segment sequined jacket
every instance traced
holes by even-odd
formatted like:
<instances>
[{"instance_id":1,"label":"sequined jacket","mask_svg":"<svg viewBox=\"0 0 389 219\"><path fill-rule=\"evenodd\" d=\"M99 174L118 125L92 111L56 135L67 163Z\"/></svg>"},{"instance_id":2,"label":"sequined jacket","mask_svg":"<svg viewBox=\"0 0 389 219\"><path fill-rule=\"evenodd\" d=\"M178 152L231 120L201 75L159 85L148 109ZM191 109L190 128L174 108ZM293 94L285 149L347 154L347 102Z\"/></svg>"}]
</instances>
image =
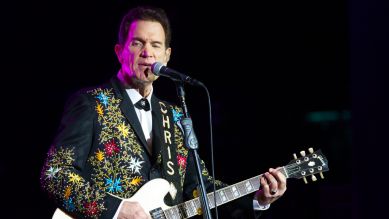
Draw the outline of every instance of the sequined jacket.
<instances>
[{"instance_id":1,"label":"sequined jacket","mask_svg":"<svg viewBox=\"0 0 389 219\"><path fill-rule=\"evenodd\" d=\"M153 95L151 99L153 122L153 141L152 152L148 150L146 141L132 103L119 81L114 77L107 83L95 88L81 90L72 96L67 102L57 135L50 148L41 175L41 186L56 202L59 208L76 218L112 218L122 200L116 197L130 198L140 187L153 178L165 176L163 163L168 161L161 155L166 146L170 146L174 156L170 158L170 171L175 173L177 196L170 197L170 205L181 203L185 199L190 199L197 183L195 169L191 156L188 156L188 150L184 147L182 131L178 123L182 115L181 108L160 100ZM210 188L213 181L202 161L203 169L202 173L206 185ZM225 186L219 181L215 181L218 187ZM169 140L165 140L168 133Z\"/></svg>"}]
</instances>

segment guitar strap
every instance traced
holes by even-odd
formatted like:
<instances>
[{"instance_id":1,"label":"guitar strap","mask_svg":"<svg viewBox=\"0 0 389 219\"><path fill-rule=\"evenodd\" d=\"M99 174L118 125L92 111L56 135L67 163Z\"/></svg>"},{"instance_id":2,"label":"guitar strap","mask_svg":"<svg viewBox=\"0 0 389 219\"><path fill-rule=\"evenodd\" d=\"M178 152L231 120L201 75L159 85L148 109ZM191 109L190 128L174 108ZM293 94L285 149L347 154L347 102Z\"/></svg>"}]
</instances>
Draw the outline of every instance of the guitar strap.
<instances>
[{"instance_id":1,"label":"guitar strap","mask_svg":"<svg viewBox=\"0 0 389 219\"><path fill-rule=\"evenodd\" d=\"M160 148L162 160L162 173L163 177L170 183L170 187L169 194L165 198L165 203L169 205L177 205L183 201L182 194L181 177L178 170L179 169L177 159L177 146L175 142L174 126L174 122L172 114L172 107L167 105L163 102L159 101L159 103L161 114L161 118L157 121L163 123L158 125L163 128L160 133Z\"/></svg>"}]
</instances>

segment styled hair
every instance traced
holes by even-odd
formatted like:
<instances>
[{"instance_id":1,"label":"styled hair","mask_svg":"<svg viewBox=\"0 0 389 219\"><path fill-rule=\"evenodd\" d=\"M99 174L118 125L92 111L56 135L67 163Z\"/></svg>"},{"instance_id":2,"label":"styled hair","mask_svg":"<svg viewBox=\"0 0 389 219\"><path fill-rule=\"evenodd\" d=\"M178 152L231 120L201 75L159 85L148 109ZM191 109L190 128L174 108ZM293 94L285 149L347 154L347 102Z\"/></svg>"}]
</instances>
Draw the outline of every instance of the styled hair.
<instances>
[{"instance_id":1,"label":"styled hair","mask_svg":"<svg viewBox=\"0 0 389 219\"><path fill-rule=\"evenodd\" d=\"M128 12L123 18L120 25L118 39L118 44L124 45L127 39L130 26L134 21L142 20L143 21L152 21L159 22L162 26L164 30L165 34L165 44L166 48L170 48L171 34L170 23L166 13L163 9L149 6L140 6L133 8Z\"/></svg>"}]
</instances>

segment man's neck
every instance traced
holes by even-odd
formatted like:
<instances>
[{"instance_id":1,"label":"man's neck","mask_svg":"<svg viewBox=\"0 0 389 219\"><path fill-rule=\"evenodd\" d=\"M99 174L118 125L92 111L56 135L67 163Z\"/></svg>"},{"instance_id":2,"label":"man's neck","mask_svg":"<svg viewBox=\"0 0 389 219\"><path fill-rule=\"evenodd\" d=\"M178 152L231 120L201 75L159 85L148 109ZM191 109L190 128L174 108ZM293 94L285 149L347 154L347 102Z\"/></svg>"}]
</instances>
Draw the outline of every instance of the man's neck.
<instances>
[{"instance_id":1,"label":"man's neck","mask_svg":"<svg viewBox=\"0 0 389 219\"><path fill-rule=\"evenodd\" d=\"M141 95L144 97L150 96L149 95L152 89L152 83L144 83L135 79L136 78L131 78L119 71L119 72L117 75L117 77L122 84L123 84L126 89L136 89L140 95Z\"/></svg>"}]
</instances>

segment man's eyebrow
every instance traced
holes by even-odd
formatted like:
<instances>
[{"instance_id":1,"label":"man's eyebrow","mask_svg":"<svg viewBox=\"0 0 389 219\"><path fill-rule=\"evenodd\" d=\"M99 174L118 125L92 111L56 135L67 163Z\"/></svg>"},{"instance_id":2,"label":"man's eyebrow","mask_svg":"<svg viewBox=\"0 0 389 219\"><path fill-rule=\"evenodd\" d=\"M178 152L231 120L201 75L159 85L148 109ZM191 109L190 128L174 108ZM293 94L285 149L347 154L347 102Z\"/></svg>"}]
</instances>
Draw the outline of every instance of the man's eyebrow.
<instances>
[{"instance_id":1,"label":"man's eyebrow","mask_svg":"<svg viewBox=\"0 0 389 219\"><path fill-rule=\"evenodd\" d=\"M162 44L160 45L164 44L160 41L151 41L151 44Z\"/></svg>"},{"instance_id":2,"label":"man's eyebrow","mask_svg":"<svg viewBox=\"0 0 389 219\"><path fill-rule=\"evenodd\" d=\"M133 40L139 41L143 43L146 41L141 38L137 37L132 37L131 41L135 41Z\"/></svg>"},{"instance_id":3,"label":"man's eyebrow","mask_svg":"<svg viewBox=\"0 0 389 219\"><path fill-rule=\"evenodd\" d=\"M145 40L139 37L134 37L130 40L134 41L135 40L139 41L143 43L145 43ZM155 40L150 42L152 43L150 44L161 44L162 46L163 42L161 41Z\"/></svg>"}]
</instances>

